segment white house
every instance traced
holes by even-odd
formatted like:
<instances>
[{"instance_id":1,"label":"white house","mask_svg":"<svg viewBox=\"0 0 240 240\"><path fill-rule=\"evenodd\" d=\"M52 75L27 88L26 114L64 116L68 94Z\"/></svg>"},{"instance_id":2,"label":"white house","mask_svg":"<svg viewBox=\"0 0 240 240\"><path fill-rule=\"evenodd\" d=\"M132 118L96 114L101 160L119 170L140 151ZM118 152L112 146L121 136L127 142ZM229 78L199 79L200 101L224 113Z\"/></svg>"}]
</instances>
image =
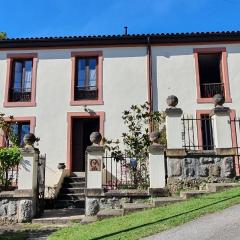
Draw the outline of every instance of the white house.
<instances>
[{"instance_id":1,"label":"white house","mask_svg":"<svg viewBox=\"0 0 240 240\"><path fill-rule=\"evenodd\" d=\"M40 138L39 147L42 153L46 153L47 158L46 173L46 186L52 186L58 182L58 163L66 163L67 168L73 172L85 172L85 149L89 143L89 136L92 131L99 131L107 138L119 138L124 129L121 117L123 111L133 104L141 104L146 101L150 102L153 110L165 110L167 96L174 94L179 98L179 105L185 113L198 117L207 116L212 108L212 96L219 92L225 96L226 106L230 107L232 119L240 113L240 96L239 92L240 84L240 32L214 32L212 33L198 33L137 35L87 36L73 37L12 39L0 40L0 111L8 115L14 115L17 124L15 128L21 139L25 133L32 132ZM198 139L198 145L203 145L204 138L199 134ZM234 129L232 129L233 145L236 144Z\"/></svg>"}]
</instances>

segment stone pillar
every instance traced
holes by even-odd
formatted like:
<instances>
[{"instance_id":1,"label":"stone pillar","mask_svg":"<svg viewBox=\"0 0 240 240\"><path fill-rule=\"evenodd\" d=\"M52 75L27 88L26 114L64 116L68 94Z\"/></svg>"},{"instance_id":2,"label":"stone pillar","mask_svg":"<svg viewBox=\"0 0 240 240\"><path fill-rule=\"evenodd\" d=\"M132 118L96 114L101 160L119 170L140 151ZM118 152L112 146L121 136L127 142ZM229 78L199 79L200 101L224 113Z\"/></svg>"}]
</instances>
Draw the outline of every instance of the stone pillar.
<instances>
[{"instance_id":1,"label":"stone pillar","mask_svg":"<svg viewBox=\"0 0 240 240\"><path fill-rule=\"evenodd\" d=\"M102 180L103 157L105 151L103 147L99 145L100 142L102 138L101 134L97 132L93 132L90 136L90 141L91 139L92 145L88 147L87 146L86 155L86 187L85 192L86 200L85 215L88 216L96 215L100 208L99 205L99 200L102 195L103 195Z\"/></svg>"},{"instance_id":2,"label":"stone pillar","mask_svg":"<svg viewBox=\"0 0 240 240\"><path fill-rule=\"evenodd\" d=\"M231 126L229 122L230 118L230 109L227 107L223 107L224 99L224 97L219 94L216 94L213 98L215 105L214 109L212 110L210 115L211 115L212 120L213 134L214 144L216 149L223 148L232 148Z\"/></svg>"},{"instance_id":3,"label":"stone pillar","mask_svg":"<svg viewBox=\"0 0 240 240\"><path fill-rule=\"evenodd\" d=\"M164 154L164 147L157 143L160 137L161 132L154 132L150 133L150 139L153 143L149 148L149 175L150 181L149 194L154 195L161 195L164 191L166 179L166 170Z\"/></svg>"},{"instance_id":4,"label":"stone pillar","mask_svg":"<svg viewBox=\"0 0 240 240\"><path fill-rule=\"evenodd\" d=\"M182 148L182 120L181 120L183 112L182 109L178 108L176 108L176 106L178 103L178 99L176 96L172 95L167 98L167 103L169 107L165 110L166 116L166 128L167 144L167 148L170 149L177 149Z\"/></svg>"},{"instance_id":5,"label":"stone pillar","mask_svg":"<svg viewBox=\"0 0 240 240\"><path fill-rule=\"evenodd\" d=\"M33 211L32 215L35 216L37 211L36 207L38 195L37 197L38 188L37 190L38 184L38 172L39 154L39 150L29 146L23 149L22 148L22 152L23 158L19 165L18 176L18 190L26 190L24 191L32 192L32 207Z\"/></svg>"}]
</instances>

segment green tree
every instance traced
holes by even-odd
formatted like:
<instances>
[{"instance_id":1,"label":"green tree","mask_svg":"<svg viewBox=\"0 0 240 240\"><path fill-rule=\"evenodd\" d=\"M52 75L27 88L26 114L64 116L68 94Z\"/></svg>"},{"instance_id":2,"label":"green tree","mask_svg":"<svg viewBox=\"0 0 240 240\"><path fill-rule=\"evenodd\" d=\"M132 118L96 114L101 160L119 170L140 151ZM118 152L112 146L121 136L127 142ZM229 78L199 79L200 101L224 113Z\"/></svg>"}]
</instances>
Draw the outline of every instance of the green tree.
<instances>
[{"instance_id":1,"label":"green tree","mask_svg":"<svg viewBox=\"0 0 240 240\"><path fill-rule=\"evenodd\" d=\"M7 36L6 32L0 32L0 39L6 39L7 37Z\"/></svg>"}]
</instances>

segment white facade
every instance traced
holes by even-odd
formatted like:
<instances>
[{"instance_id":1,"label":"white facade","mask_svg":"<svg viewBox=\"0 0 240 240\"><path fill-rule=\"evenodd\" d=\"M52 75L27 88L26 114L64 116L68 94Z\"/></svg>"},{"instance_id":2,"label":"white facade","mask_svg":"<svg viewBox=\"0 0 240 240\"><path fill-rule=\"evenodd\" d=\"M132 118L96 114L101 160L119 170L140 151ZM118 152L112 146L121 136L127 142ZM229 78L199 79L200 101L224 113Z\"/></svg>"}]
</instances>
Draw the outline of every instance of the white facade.
<instances>
[{"instance_id":1,"label":"white facade","mask_svg":"<svg viewBox=\"0 0 240 240\"><path fill-rule=\"evenodd\" d=\"M46 153L47 158L46 165L46 186L52 186L58 182L59 176L57 166L58 162L67 162L67 112L85 112L84 106L70 106L71 94L71 76L72 72L71 55L72 52L91 51L102 51L103 55L103 105L90 105L86 107L97 112L105 112L104 133L105 137L113 139L120 138L121 134L124 130L124 126L121 117L123 111L127 109L133 104L141 104L148 100L148 59L146 46L135 46L131 47L119 46L114 47L90 48L67 48L18 50L10 49L6 50L0 49L0 112L17 117L36 117L35 135L40 137L39 148L42 153ZM183 109L184 113L196 115L196 110L209 110L213 108L213 103L197 103L197 88L194 57L193 52L193 48L203 48L226 47L227 53L228 70L230 90L230 95L232 99L232 103L227 103L224 105L236 111L236 115L240 115L240 96L239 92L240 84L240 44L183 45L161 46L152 45L152 72L153 94L153 106L154 110L165 110L166 106L166 98L170 95L176 95L180 101L178 107ZM36 107L3 107L7 70L7 54L13 53L38 53L36 88Z\"/></svg>"}]
</instances>

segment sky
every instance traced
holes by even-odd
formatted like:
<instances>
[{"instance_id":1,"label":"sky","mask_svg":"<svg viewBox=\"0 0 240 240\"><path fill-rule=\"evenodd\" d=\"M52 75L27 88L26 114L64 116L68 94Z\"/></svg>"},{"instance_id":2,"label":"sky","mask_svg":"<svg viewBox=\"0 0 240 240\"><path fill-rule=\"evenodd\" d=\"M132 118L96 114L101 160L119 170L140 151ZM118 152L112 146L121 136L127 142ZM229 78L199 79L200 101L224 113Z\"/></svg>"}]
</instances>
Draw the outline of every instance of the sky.
<instances>
[{"instance_id":1,"label":"sky","mask_svg":"<svg viewBox=\"0 0 240 240\"><path fill-rule=\"evenodd\" d=\"M145 33L164 33L214 31L227 31L240 30L240 0L0 0L0 31L7 32L8 38L23 37L67 36L88 35L123 34L124 30L124 26L128 26L128 34Z\"/></svg>"}]
</instances>

